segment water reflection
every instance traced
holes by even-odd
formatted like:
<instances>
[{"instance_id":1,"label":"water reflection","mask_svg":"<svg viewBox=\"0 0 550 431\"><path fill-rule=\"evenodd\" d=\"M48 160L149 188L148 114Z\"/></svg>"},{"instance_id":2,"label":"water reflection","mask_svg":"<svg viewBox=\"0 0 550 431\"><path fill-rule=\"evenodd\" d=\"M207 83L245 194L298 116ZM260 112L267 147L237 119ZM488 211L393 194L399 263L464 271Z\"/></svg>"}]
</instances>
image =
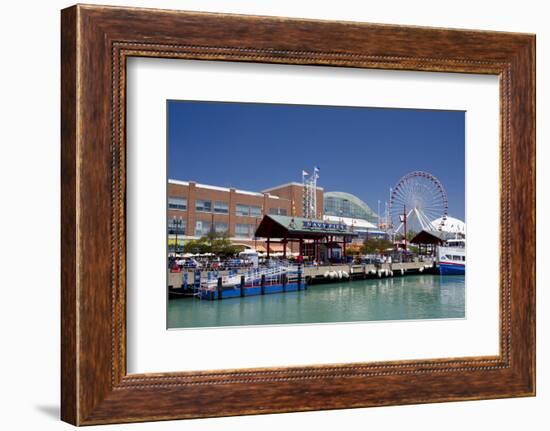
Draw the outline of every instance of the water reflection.
<instances>
[{"instance_id":1,"label":"water reflection","mask_svg":"<svg viewBox=\"0 0 550 431\"><path fill-rule=\"evenodd\" d=\"M193 299L180 299L170 300L168 306L168 328L178 328L275 324L316 323L441 318L463 318L465 314L465 281L462 275L443 276L435 275L420 275L393 278L364 280L331 284L310 286L306 291L212 301Z\"/></svg>"}]
</instances>

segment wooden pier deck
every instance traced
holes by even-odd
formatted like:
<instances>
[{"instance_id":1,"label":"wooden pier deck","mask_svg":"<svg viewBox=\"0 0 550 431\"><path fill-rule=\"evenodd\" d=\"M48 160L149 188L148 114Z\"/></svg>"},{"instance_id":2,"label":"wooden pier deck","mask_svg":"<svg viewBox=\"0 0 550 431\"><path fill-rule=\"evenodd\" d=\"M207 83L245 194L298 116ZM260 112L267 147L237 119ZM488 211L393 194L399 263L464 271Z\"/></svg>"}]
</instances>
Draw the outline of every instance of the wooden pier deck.
<instances>
[{"instance_id":1,"label":"wooden pier deck","mask_svg":"<svg viewBox=\"0 0 550 431\"><path fill-rule=\"evenodd\" d=\"M332 282L342 280L347 280L401 276L425 273L432 273L435 269L434 262L430 261L417 261L415 262L381 263L377 264L346 264L332 265L306 266L303 270L303 274L307 284L312 283ZM188 284L193 282L194 272L190 270L175 273L173 272L168 272L168 286L172 288L179 288L183 287L184 281L184 275L187 271ZM222 277L228 275L228 271L219 271L217 275ZM204 275L208 272L204 270Z\"/></svg>"}]
</instances>

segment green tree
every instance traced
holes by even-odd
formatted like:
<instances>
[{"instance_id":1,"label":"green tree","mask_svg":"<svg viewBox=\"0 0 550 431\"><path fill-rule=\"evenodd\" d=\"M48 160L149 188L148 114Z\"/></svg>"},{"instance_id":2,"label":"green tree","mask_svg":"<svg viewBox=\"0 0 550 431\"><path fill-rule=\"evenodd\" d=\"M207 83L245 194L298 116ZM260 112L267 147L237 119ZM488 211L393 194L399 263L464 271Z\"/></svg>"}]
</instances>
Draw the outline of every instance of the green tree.
<instances>
[{"instance_id":1,"label":"green tree","mask_svg":"<svg viewBox=\"0 0 550 431\"><path fill-rule=\"evenodd\" d=\"M418 255L419 253L419 247L415 245L408 245L408 251L409 251L415 255Z\"/></svg>"},{"instance_id":2,"label":"green tree","mask_svg":"<svg viewBox=\"0 0 550 431\"><path fill-rule=\"evenodd\" d=\"M387 249L392 247L394 245L389 240L382 238L369 238L364 241L361 251L364 254L383 253Z\"/></svg>"},{"instance_id":3,"label":"green tree","mask_svg":"<svg viewBox=\"0 0 550 431\"><path fill-rule=\"evenodd\" d=\"M229 238L227 232L222 234L210 235L209 239L211 246L211 252L219 256L232 256L244 250L244 246L240 245L236 245L231 242Z\"/></svg>"},{"instance_id":4,"label":"green tree","mask_svg":"<svg viewBox=\"0 0 550 431\"><path fill-rule=\"evenodd\" d=\"M244 249L244 246L231 243L227 233L218 233L214 231L210 231L208 234L198 239L188 241L184 246L184 252L196 254L212 253L221 256L232 256L240 252Z\"/></svg>"},{"instance_id":5,"label":"green tree","mask_svg":"<svg viewBox=\"0 0 550 431\"><path fill-rule=\"evenodd\" d=\"M203 237L198 239L193 240L189 240L183 247L183 251L186 253L201 254L210 252L211 247L209 242L207 238Z\"/></svg>"}]
</instances>

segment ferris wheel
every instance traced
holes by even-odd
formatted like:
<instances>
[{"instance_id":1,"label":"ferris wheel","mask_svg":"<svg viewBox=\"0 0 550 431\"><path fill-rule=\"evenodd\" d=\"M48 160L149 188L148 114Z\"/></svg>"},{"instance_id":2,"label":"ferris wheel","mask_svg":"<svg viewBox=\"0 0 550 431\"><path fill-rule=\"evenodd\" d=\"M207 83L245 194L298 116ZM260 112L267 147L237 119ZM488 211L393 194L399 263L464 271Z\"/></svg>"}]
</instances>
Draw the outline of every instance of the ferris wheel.
<instances>
[{"instance_id":1,"label":"ferris wheel","mask_svg":"<svg viewBox=\"0 0 550 431\"><path fill-rule=\"evenodd\" d=\"M420 171L414 171L402 177L391 191L389 210L390 226L393 233L404 233L405 227L405 223L407 232L413 231L417 232L421 230L441 230L447 218L448 212L448 202L447 195L441 183L436 177L429 173ZM437 224L432 223L435 220L439 220Z\"/></svg>"}]
</instances>

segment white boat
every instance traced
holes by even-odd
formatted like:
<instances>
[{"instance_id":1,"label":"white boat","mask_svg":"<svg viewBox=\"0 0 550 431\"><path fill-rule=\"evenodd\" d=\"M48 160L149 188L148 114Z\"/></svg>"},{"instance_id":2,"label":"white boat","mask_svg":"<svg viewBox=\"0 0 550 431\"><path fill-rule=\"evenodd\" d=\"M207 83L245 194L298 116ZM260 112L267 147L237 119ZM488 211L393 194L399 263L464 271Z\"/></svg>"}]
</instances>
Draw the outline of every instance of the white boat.
<instances>
[{"instance_id":1,"label":"white boat","mask_svg":"<svg viewBox=\"0 0 550 431\"><path fill-rule=\"evenodd\" d=\"M465 241L464 239L451 239L446 241L444 245L437 247L437 266L441 275L464 275L465 273L466 254Z\"/></svg>"}]
</instances>

